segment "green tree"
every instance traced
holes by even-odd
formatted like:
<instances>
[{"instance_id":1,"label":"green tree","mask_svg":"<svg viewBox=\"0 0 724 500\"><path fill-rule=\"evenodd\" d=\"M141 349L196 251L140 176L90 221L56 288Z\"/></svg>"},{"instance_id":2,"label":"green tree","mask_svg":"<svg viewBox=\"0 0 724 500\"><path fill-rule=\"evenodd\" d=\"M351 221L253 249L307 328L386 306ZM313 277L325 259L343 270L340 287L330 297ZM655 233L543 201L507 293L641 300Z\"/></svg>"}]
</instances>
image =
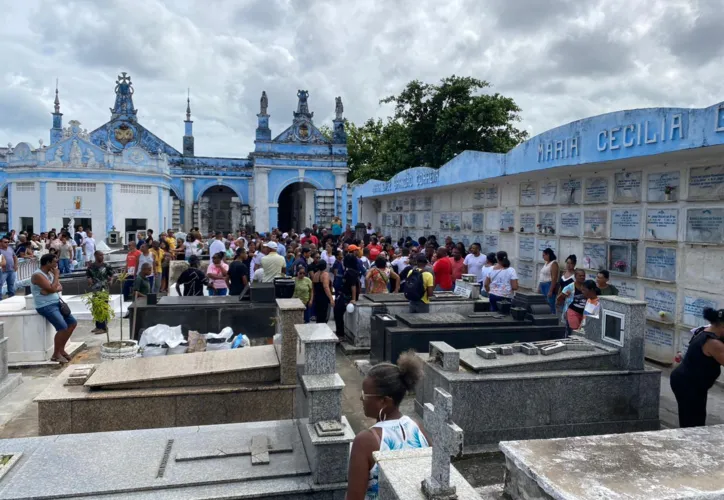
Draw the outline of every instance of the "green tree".
<instances>
[{"instance_id":1,"label":"green tree","mask_svg":"<svg viewBox=\"0 0 724 500\"><path fill-rule=\"evenodd\" d=\"M453 76L441 80L440 84L427 84L413 79L398 96L389 96L379 102L395 104L395 114L385 121L369 119L360 127L347 122L350 179L364 181L372 178L386 180L402 170L421 165L438 168L465 150L505 153L527 137L527 132L515 128L514 123L520 121L520 109L512 99L498 94L486 94L481 92L490 86L488 82L470 77Z\"/></svg>"}]
</instances>

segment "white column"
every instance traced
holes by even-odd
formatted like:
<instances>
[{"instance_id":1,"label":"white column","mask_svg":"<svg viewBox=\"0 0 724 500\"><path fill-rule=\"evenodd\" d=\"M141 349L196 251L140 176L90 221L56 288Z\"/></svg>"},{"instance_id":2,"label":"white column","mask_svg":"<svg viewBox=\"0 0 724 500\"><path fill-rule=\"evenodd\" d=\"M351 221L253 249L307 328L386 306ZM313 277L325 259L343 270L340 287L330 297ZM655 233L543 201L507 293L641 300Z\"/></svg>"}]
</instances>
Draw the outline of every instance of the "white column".
<instances>
[{"instance_id":1,"label":"white column","mask_svg":"<svg viewBox=\"0 0 724 500\"><path fill-rule=\"evenodd\" d=\"M254 213L254 223L256 231L261 232L266 232L270 230L269 211L269 194L268 177L271 169L267 167L254 167L254 203L253 207ZM276 204L276 199L272 201Z\"/></svg>"},{"instance_id":2,"label":"white column","mask_svg":"<svg viewBox=\"0 0 724 500\"><path fill-rule=\"evenodd\" d=\"M193 196L193 178L187 177L183 177L184 185L184 211L183 228L187 233L194 226L193 221L193 205L194 201Z\"/></svg>"},{"instance_id":3,"label":"white column","mask_svg":"<svg viewBox=\"0 0 724 500\"><path fill-rule=\"evenodd\" d=\"M304 220L300 230L306 227L311 227L314 223L314 205L315 199L314 195L316 190L316 188L305 187L303 190L304 192L303 214Z\"/></svg>"}]
</instances>

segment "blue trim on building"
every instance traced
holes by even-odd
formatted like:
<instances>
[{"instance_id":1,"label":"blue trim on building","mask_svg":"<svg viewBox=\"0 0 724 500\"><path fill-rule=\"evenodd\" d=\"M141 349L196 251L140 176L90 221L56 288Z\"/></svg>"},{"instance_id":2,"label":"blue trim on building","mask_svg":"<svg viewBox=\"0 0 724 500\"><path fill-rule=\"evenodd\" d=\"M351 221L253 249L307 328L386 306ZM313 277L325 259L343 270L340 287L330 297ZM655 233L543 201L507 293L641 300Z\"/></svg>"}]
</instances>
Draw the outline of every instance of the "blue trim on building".
<instances>
[{"instance_id":1,"label":"blue trim on building","mask_svg":"<svg viewBox=\"0 0 724 500\"><path fill-rule=\"evenodd\" d=\"M163 207L164 201L163 188L157 188L158 198L158 234L164 231L167 224L164 224L163 216L164 212Z\"/></svg>"},{"instance_id":2,"label":"blue trim on building","mask_svg":"<svg viewBox=\"0 0 724 500\"><path fill-rule=\"evenodd\" d=\"M40 206L40 232L47 232L47 182L42 180L39 184Z\"/></svg>"},{"instance_id":3,"label":"blue trim on building","mask_svg":"<svg viewBox=\"0 0 724 500\"><path fill-rule=\"evenodd\" d=\"M559 167L579 166L691 150L724 144L724 102L705 108L688 109L680 108L653 108L614 112L577 121L546 131L517 146L505 154L465 151L438 169L418 167L400 172L387 182L371 180L353 190L353 223L358 221L357 201L361 198L373 197L484 181L495 177L533 172Z\"/></svg>"},{"instance_id":4,"label":"blue trim on building","mask_svg":"<svg viewBox=\"0 0 724 500\"><path fill-rule=\"evenodd\" d=\"M114 225L113 210L113 183L105 183L105 201L106 235L111 231Z\"/></svg>"}]
</instances>

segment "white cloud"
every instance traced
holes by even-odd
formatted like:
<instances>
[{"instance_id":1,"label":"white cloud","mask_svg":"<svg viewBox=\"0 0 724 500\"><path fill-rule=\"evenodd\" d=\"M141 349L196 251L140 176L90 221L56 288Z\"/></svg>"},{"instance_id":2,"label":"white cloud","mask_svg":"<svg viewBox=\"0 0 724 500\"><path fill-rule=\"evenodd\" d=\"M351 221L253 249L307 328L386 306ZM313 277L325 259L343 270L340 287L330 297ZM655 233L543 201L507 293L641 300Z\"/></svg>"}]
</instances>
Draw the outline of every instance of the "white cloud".
<instances>
[{"instance_id":1,"label":"white cloud","mask_svg":"<svg viewBox=\"0 0 724 500\"><path fill-rule=\"evenodd\" d=\"M437 3L430 0L369 1L219 0L193 1L130 0L105 2L75 1L51 4L37 2L10 2L4 14L5 28L0 35L0 53L4 54L0 75L0 143L47 140L55 77L60 78L63 119L78 119L90 130L109 120L115 77L121 70L132 74L136 92L134 98L141 123L180 150L187 88L191 87L196 150L198 155L245 156L252 150L260 92L269 93L272 132L279 133L290 124L298 88L308 89L317 124L329 123L333 115L335 95L343 96L347 117L356 122L390 113L390 107L378 105L381 98L398 92L412 79L434 82L451 74L468 75L491 81L494 91L513 97L523 109L521 126L534 134L576 119L621 109L656 106L707 106L722 99L718 84L724 75L721 63L724 13L721 0L617 0L582 2L575 0L452 0Z\"/></svg>"}]
</instances>

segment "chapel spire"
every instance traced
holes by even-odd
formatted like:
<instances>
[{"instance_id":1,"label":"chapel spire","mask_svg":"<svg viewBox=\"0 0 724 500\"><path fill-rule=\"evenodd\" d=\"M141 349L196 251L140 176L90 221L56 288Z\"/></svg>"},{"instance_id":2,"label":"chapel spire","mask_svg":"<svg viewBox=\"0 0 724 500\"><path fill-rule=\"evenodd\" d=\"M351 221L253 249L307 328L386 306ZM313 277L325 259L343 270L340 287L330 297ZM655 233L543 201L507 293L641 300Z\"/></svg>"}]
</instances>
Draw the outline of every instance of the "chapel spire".
<instances>
[{"instance_id":1,"label":"chapel spire","mask_svg":"<svg viewBox=\"0 0 724 500\"><path fill-rule=\"evenodd\" d=\"M54 144L62 139L63 135L62 124L62 114L60 111L60 105L58 85L58 80L56 77L56 83L54 105L54 111L52 114L52 127L50 130L50 145Z\"/></svg>"},{"instance_id":2,"label":"chapel spire","mask_svg":"<svg viewBox=\"0 0 724 500\"><path fill-rule=\"evenodd\" d=\"M193 121L191 120L190 99L190 87L187 90L187 97L186 120L184 121L185 129L185 133L183 139L183 156L194 156L194 148L193 125Z\"/></svg>"}]
</instances>

